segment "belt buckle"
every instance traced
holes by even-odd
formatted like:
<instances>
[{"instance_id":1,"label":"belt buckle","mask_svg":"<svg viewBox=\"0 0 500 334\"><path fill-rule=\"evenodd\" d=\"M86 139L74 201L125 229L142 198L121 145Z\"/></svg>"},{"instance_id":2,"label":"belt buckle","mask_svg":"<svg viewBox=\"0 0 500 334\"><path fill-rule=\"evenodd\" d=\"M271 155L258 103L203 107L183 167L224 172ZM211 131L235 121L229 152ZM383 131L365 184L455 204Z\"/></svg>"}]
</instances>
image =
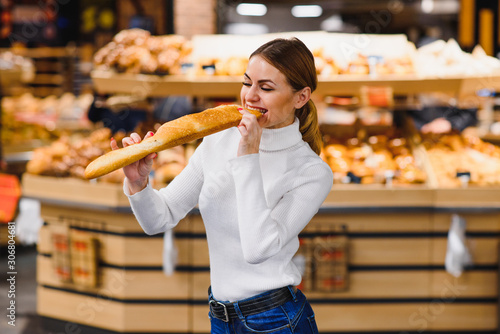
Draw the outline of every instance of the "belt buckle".
<instances>
[{"instance_id":1,"label":"belt buckle","mask_svg":"<svg viewBox=\"0 0 500 334\"><path fill-rule=\"evenodd\" d=\"M223 307L225 319L219 319L227 323L228 321L229 323L229 317L226 306L225 304L220 302L213 299L212 298L209 302L210 307L212 307L216 305L221 305Z\"/></svg>"}]
</instances>

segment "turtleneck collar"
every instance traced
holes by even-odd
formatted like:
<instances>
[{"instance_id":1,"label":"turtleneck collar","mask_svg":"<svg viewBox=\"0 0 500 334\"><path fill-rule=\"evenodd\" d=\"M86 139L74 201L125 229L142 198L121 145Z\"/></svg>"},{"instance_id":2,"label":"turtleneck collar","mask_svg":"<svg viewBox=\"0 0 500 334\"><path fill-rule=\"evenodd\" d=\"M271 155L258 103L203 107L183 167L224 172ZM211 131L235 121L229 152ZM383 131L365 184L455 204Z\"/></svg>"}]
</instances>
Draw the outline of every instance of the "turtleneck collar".
<instances>
[{"instance_id":1,"label":"turtleneck collar","mask_svg":"<svg viewBox=\"0 0 500 334\"><path fill-rule=\"evenodd\" d=\"M295 118L295 122L290 125L282 128L274 129L268 129L264 128L262 133L260 145L260 150L265 151L274 151L283 150L291 147L297 144L302 141L302 135L299 130L299 122L298 118Z\"/></svg>"}]
</instances>

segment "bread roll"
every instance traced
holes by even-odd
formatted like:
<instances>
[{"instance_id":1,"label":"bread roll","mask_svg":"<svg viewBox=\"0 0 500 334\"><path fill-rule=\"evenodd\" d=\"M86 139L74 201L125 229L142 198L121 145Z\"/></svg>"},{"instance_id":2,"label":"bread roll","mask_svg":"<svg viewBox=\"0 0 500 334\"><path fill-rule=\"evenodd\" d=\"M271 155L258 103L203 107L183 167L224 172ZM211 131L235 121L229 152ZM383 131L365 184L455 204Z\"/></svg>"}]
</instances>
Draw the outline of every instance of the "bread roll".
<instances>
[{"instance_id":1,"label":"bread roll","mask_svg":"<svg viewBox=\"0 0 500 334\"><path fill-rule=\"evenodd\" d=\"M148 138L137 144L111 151L101 156L90 163L85 170L85 177L88 179L96 178L128 165L145 157L149 154L171 148L238 125L242 119L242 115L238 109L238 105L225 105L209 109L202 112L187 115L163 124L153 136ZM262 114L258 111L250 110L250 112L258 117Z\"/></svg>"}]
</instances>

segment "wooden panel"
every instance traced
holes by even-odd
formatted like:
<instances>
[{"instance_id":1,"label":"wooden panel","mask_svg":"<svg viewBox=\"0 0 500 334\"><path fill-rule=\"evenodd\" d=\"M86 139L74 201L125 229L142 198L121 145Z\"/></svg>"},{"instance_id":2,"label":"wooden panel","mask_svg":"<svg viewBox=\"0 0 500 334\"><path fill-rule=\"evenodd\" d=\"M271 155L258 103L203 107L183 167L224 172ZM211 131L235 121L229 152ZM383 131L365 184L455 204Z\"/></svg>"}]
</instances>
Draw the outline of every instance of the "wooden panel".
<instances>
[{"instance_id":1,"label":"wooden panel","mask_svg":"<svg viewBox=\"0 0 500 334\"><path fill-rule=\"evenodd\" d=\"M194 266L208 266L210 261L209 257L208 248L208 243L206 239L193 239L191 240L192 244L192 249L193 255L191 264Z\"/></svg>"},{"instance_id":2,"label":"wooden panel","mask_svg":"<svg viewBox=\"0 0 500 334\"><path fill-rule=\"evenodd\" d=\"M498 261L498 248L499 238L495 237L489 238L475 238L469 237L467 240L467 245L472 256L474 264L487 265L497 265ZM437 238L433 240L432 263L438 265L444 265L447 247L447 238Z\"/></svg>"},{"instance_id":3,"label":"wooden panel","mask_svg":"<svg viewBox=\"0 0 500 334\"><path fill-rule=\"evenodd\" d=\"M375 239L365 238L359 239L350 239L349 258L350 265L428 265L431 257L431 240L424 238L377 238Z\"/></svg>"},{"instance_id":4,"label":"wooden panel","mask_svg":"<svg viewBox=\"0 0 500 334\"><path fill-rule=\"evenodd\" d=\"M72 284L61 283L53 272L53 263L50 257L39 255L37 258L37 281L39 284L80 291L103 296L121 299L183 299L187 300L190 296L189 291L190 286L189 273L181 272L175 272L172 276L167 276L160 270L127 270L105 267L99 267L99 288L94 289L86 287L82 287Z\"/></svg>"},{"instance_id":5,"label":"wooden panel","mask_svg":"<svg viewBox=\"0 0 500 334\"><path fill-rule=\"evenodd\" d=\"M156 266L161 265L162 261L163 238L150 238L128 237L96 233L92 233L98 241L100 246L99 253L100 262L101 261L107 264L119 265ZM48 241L50 246L50 231L48 232ZM43 235L47 238L47 234Z\"/></svg>"},{"instance_id":6,"label":"wooden panel","mask_svg":"<svg viewBox=\"0 0 500 334\"><path fill-rule=\"evenodd\" d=\"M101 229L105 231L120 233L134 232L143 233L143 229L137 221L132 212L128 213L117 212L109 210L90 209L82 207L80 208L72 206L65 206L43 203L41 210L41 214L46 222L59 222L64 220L76 226L94 229ZM177 232L183 232L190 231L192 219L202 219L197 215L189 215L178 223L174 230Z\"/></svg>"},{"instance_id":7,"label":"wooden panel","mask_svg":"<svg viewBox=\"0 0 500 334\"><path fill-rule=\"evenodd\" d=\"M198 304L192 306L191 310L192 326L192 333L210 333L210 320L208 316L209 310L208 304L206 305L196 305Z\"/></svg>"},{"instance_id":8,"label":"wooden panel","mask_svg":"<svg viewBox=\"0 0 500 334\"><path fill-rule=\"evenodd\" d=\"M425 265L430 263L431 255L431 238L353 238L349 240L349 263L352 265ZM193 239L193 260L192 264L196 266L209 266L208 245L206 239Z\"/></svg>"},{"instance_id":9,"label":"wooden panel","mask_svg":"<svg viewBox=\"0 0 500 334\"><path fill-rule=\"evenodd\" d=\"M487 231L492 232L500 232L500 213L470 214L462 214L461 212L460 216L464 218L467 225L467 231L472 232L476 231L483 232ZM446 232L450 229L452 215L447 213L436 213L433 217L433 231Z\"/></svg>"},{"instance_id":10,"label":"wooden panel","mask_svg":"<svg viewBox=\"0 0 500 334\"><path fill-rule=\"evenodd\" d=\"M399 303L389 304L343 304L335 305L311 304L315 312L318 325L320 331L348 331L352 330L363 331L416 331L423 332L428 329L453 330L492 330L496 328L496 305L475 304L471 305L463 304L444 303L438 300L428 303L403 304Z\"/></svg>"},{"instance_id":11,"label":"wooden panel","mask_svg":"<svg viewBox=\"0 0 500 334\"><path fill-rule=\"evenodd\" d=\"M43 203L41 210L41 214L45 221L50 223L53 222L66 221L74 225L86 228L100 229L118 233L135 232L139 233L144 232L132 213L123 213L110 211L89 209L47 204Z\"/></svg>"},{"instance_id":12,"label":"wooden panel","mask_svg":"<svg viewBox=\"0 0 500 334\"><path fill-rule=\"evenodd\" d=\"M496 271L464 271L460 277L456 278L450 274L444 271L434 271L431 275L431 296L438 298L484 297L495 298L498 296L498 288L497 283L498 279L498 275Z\"/></svg>"},{"instance_id":13,"label":"wooden panel","mask_svg":"<svg viewBox=\"0 0 500 334\"><path fill-rule=\"evenodd\" d=\"M347 291L341 292L312 292L303 290L308 298L326 298L330 299L361 298L428 298L432 272L428 271L356 271L349 274L349 287ZM208 272L196 272L193 276L193 298L196 300L203 300L207 298L207 290L210 283L210 276Z\"/></svg>"},{"instance_id":14,"label":"wooden panel","mask_svg":"<svg viewBox=\"0 0 500 334\"><path fill-rule=\"evenodd\" d=\"M356 271L349 274L349 287L347 291L343 292L325 293L304 291L307 297L312 299L317 298L329 298L333 299L356 298L424 298L429 296L429 287L431 276L430 271L370 271L362 272Z\"/></svg>"},{"instance_id":15,"label":"wooden panel","mask_svg":"<svg viewBox=\"0 0 500 334\"><path fill-rule=\"evenodd\" d=\"M448 330L452 329L457 330L490 330L492 331L497 329L497 304L481 304L443 303L438 300L434 304L428 305L429 312L431 313L431 320L435 318L435 321L430 322L429 328L433 330ZM419 320L423 323L424 317L423 315ZM432 312L434 309L434 315Z\"/></svg>"},{"instance_id":16,"label":"wooden panel","mask_svg":"<svg viewBox=\"0 0 500 334\"><path fill-rule=\"evenodd\" d=\"M432 226L432 217L430 213L402 214L395 213L373 214L360 213L358 214L317 214L306 227L303 232L307 232L313 230L320 224L345 224L348 232L427 232L431 230Z\"/></svg>"},{"instance_id":17,"label":"wooden panel","mask_svg":"<svg viewBox=\"0 0 500 334\"><path fill-rule=\"evenodd\" d=\"M100 233L90 232L98 240L100 247L99 253L100 261L107 264L126 266L162 266L163 246L163 237L134 237ZM189 265L191 261L191 241L188 239L176 239L175 244L178 250L177 265ZM44 254L52 254L52 246L50 226L62 223L53 223L41 227L39 234L38 251Z\"/></svg>"},{"instance_id":18,"label":"wooden panel","mask_svg":"<svg viewBox=\"0 0 500 334\"><path fill-rule=\"evenodd\" d=\"M457 189L435 189L434 192L435 199L434 206L439 207L454 207L458 208L467 207L476 207L480 208L487 207L500 207L500 188L496 187L489 188L483 187L477 187L479 188Z\"/></svg>"},{"instance_id":19,"label":"wooden panel","mask_svg":"<svg viewBox=\"0 0 500 334\"><path fill-rule=\"evenodd\" d=\"M171 304L123 303L107 299L55 290L39 286L37 290L37 311L39 315L105 329L121 332L153 332L172 333L187 332L189 327L189 306L181 304Z\"/></svg>"},{"instance_id":20,"label":"wooden panel","mask_svg":"<svg viewBox=\"0 0 500 334\"><path fill-rule=\"evenodd\" d=\"M33 175L25 173L22 178L23 194L31 197L65 201L86 204L115 207L129 207L129 202L124 193L121 185L105 183L95 183L84 180L73 178L63 178Z\"/></svg>"},{"instance_id":21,"label":"wooden panel","mask_svg":"<svg viewBox=\"0 0 500 334\"><path fill-rule=\"evenodd\" d=\"M193 215L190 220L191 226L191 232L196 233L204 233L206 232L203 220L202 220L201 216L197 215Z\"/></svg>"},{"instance_id":22,"label":"wooden panel","mask_svg":"<svg viewBox=\"0 0 500 334\"><path fill-rule=\"evenodd\" d=\"M431 206L433 198L433 190L423 187L401 188L395 188L389 189L377 186L373 187L369 186L334 185L331 192L328 195L325 201L325 205L335 207L355 207L359 206L370 207L389 206L387 207L408 206L414 207L425 206Z\"/></svg>"},{"instance_id":23,"label":"wooden panel","mask_svg":"<svg viewBox=\"0 0 500 334\"><path fill-rule=\"evenodd\" d=\"M192 295L194 300L204 300L208 298L208 288L210 285L210 273L208 272L193 272L192 275Z\"/></svg>"},{"instance_id":24,"label":"wooden panel","mask_svg":"<svg viewBox=\"0 0 500 334\"><path fill-rule=\"evenodd\" d=\"M466 227L467 231L472 232L500 232L500 213L474 214L462 214L461 212L460 216L464 218L466 222ZM433 231L447 232L450 228L452 216L451 214L440 213L436 213L433 217Z\"/></svg>"}]
</instances>

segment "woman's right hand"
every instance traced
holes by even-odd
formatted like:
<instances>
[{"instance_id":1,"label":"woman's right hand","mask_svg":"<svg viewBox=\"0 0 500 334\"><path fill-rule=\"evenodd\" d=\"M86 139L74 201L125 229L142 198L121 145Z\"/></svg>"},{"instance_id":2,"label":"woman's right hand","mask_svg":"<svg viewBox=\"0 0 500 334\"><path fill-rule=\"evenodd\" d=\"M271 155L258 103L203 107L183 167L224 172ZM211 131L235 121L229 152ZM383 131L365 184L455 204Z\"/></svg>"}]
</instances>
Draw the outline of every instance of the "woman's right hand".
<instances>
[{"instance_id":1,"label":"woman's right hand","mask_svg":"<svg viewBox=\"0 0 500 334\"><path fill-rule=\"evenodd\" d=\"M130 194L134 194L141 191L147 186L150 172L151 172L153 163L153 159L157 157L157 153L152 153L140 160L132 163L124 167L123 168L124 173L128 180L129 186ZM132 133L130 137L126 137L122 139L123 148L125 147L136 144L141 142L141 137L136 133ZM110 144L113 151L119 148L114 138L112 138ZM146 135L144 139L148 138L154 135L154 133L150 131Z\"/></svg>"}]
</instances>

